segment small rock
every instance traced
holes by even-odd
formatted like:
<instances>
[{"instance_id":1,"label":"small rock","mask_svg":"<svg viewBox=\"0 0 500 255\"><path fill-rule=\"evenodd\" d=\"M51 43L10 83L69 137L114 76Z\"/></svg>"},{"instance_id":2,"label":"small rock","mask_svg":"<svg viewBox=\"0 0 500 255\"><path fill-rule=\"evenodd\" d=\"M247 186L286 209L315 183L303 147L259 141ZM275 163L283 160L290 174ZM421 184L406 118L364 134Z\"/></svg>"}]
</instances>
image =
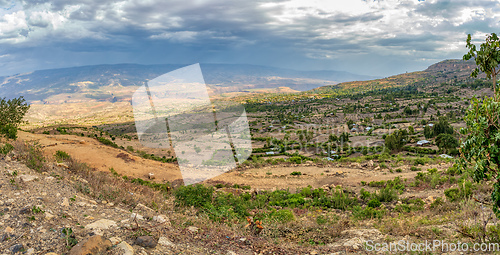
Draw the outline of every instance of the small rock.
<instances>
[{"instance_id":1,"label":"small rock","mask_svg":"<svg viewBox=\"0 0 500 255\"><path fill-rule=\"evenodd\" d=\"M236 255L238 254L233 251L230 251L230 250L225 254L230 255Z\"/></svg>"},{"instance_id":2,"label":"small rock","mask_svg":"<svg viewBox=\"0 0 500 255\"><path fill-rule=\"evenodd\" d=\"M122 239L118 237L111 237L109 240L111 241L112 245L116 245L122 242Z\"/></svg>"},{"instance_id":3,"label":"small rock","mask_svg":"<svg viewBox=\"0 0 500 255\"><path fill-rule=\"evenodd\" d=\"M155 221L161 224L165 223L165 225L170 226L171 224L168 217L165 215L159 215L157 216L153 216L153 221Z\"/></svg>"},{"instance_id":4,"label":"small rock","mask_svg":"<svg viewBox=\"0 0 500 255\"><path fill-rule=\"evenodd\" d=\"M29 175L21 175L18 177L22 180L20 181L27 182L28 182L38 179L37 176Z\"/></svg>"},{"instance_id":5,"label":"small rock","mask_svg":"<svg viewBox=\"0 0 500 255\"><path fill-rule=\"evenodd\" d=\"M141 215L136 213L132 213L130 217L130 220L144 220L144 217Z\"/></svg>"},{"instance_id":6,"label":"small rock","mask_svg":"<svg viewBox=\"0 0 500 255\"><path fill-rule=\"evenodd\" d=\"M138 205L137 203L136 209L140 209L153 212L155 211L149 207L146 206L146 205L139 203Z\"/></svg>"},{"instance_id":7,"label":"small rock","mask_svg":"<svg viewBox=\"0 0 500 255\"><path fill-rule=\"evenodd\" d=\"M69 255L80 255L93 254L97 254L101 252L106 251L106 249L112 246L111 242L108 240L99 235L95 235L85 240L80 242L70 250Z\"/></svg>"},{"instance_id":8,"label":"small rock","mask_svg":"<svg viewBox=\"0 0 500 255\"><path fill-rule=\"evenodd\" d=\"M148 178L152 180L153 179L155 179L155 177L154 173L148 173Z\"/></svg>"},{"instance_id":9,"label":"small rock","mask_svg":"<svg viewBox=\"0 0 500 255\"><path fill-rule=\"evenodd\" d=\"M44 215L46 220L50 220L54 218L55 216L52 214L48 212L45 212Z\"/></svg>"},{"instance_id":10,"label":"small rock","mask_svg":"<svg viewBox=\"0 0 500 255\"><path fill-rule=\"evenodd\" d=\"M27 207L22 208L19 212L21 214L26 214L30 212L31 210L31 208Z\"/></svg>"},{"instance_id":11,"label":"small rock","mask_svg":"<svg viewBox=\"0 0 500 255\"><path fill-rule=\"evenodd\" d=\"M158 245L159 244L163 246L167 246L167 247L169 246L174 247L175 245L174 243L170 241L167 237L161 236L158 241Z\"/></svg>"},{"instance_id":12,"label":"small rock","mask_svg":"<svg viewBox=\"0 0 500 255\"><path fill-rule=\"evenodd\" d=\"M68 198L63 198L63 200L61 204L61 206L69 207L69 202Z\"/></svg>"},{"instance_id":13,"label":"small rock","mask_svg":"<svg viewBox=\"0 0 500 255\"><path fill-rule=\"evenodd\" d=\"M4 230L5 233L12 233L14 231L11 227L7 226Z\"/></svg>"},{"instance_id":14,"label":"small rock","mask_svg":"<svg viewBox=\"0 0 500 255\"><path fill-rule=\"evenodd\" d=\"M158 243L153 237L149 236L141 236L136 239L135 244L141 246L141 247L150 248L155 248Z\"/></svg>"},{"instance_id":15,"label":"small rock","mask_svg":"<svg viewBox=\"0 0 500 255\"><path fill-rule=\"evenodd\" d=\"M189 231L194 233L198 232L198 228L193 226L191 226L187 228L188 230Z\"/></svg>"},{"instance_id":16,"label":"small rock","mask_svg":"<svg viewBox=\"0 0 500 255\"><path fill-rule=\"evenodd\" d=\"M57 163L56 166L61 167L68 169L70 167L65 163Z\"/></svg>"},{"instance_id":17,"label":"small rock","mask_svg":"<svg viewBox=\"0 0 500 255\"><path fill-rule=\"evenodd\" d=\"M21 244L16 244L12 246L8 249L13 253L15 253L19 252L24 249L24 246Z\"/></svg>"},{"instance_id":18,"label":"small rock","mask_svg":"<svg viewBox=\"0 0 500 255\"><path fill-rule=\"evenodd\" d=\"M99 230L107 229L114 226L115 227L117 226L116 222L111 220L103 219L102 219L90 224L89 224L84 227L87 229L101 229Z\"/></svg>"},{"instance_id":19,"label":"small rock","mask_svg":"<svg viewBox=\"0 0 500 255\"><path fill-rule=\"evenodd\" d=\"M26 254L29 255L31 255L35 253L35 252L34 248L30 248L28 249Z\"/></svg>"},{"instance_id":20,"label":"small rock","mask_svg":"<svg viewBox=\"0 0 500 255\"><path fill-rule=\"evenodd\" d=\"M119 249L121 249L123 251L122 255L132 255L134 254L134 250L132 246L130 246L127 242L123 241L122 242L118 244L116 248Z\"/></svg>"}]
</instances>

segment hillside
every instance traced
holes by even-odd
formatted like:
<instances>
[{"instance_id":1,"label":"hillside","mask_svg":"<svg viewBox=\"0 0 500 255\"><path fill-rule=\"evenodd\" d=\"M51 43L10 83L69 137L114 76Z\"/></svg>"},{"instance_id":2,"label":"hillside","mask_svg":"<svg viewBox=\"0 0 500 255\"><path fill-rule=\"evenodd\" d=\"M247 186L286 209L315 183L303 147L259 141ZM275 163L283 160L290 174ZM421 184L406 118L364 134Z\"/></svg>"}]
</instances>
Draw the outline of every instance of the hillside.
<instances>
[{"instance_id":1,"label":"hillside","mask_svg":"<svg viewBox=\"0 0 500 255\"><path fill-rule=\"evenodd\" d=\"M156 77L184 66L185 65L154 65L118 64L116 65L103 65L87 66L58 69L42 70L0 78L0 96L9 98L23 96L30 101L40 101L44 103L53 103L72 102L92 99L112 102L129 100L134 90L145 82ZM352 80L364 80L374 78L367 76L357 75L345 72L331 71L300 71L263 66L216 64L201 64L202 69L206 83L213 94L248 91L256 89L276 89L282 87L287 87L297 91L303 91L329 84Z\"/></svg>"},{"instance_id":2,"label":"hillside","mask_svg":"<svg viewBox=\"0 0 500 255\"><path fill-rule=\"evenodd\" d=\"M323 94L338 90L348 90L352 93L356 93L370 90L392 88L396 88L411 85L423 87L431 86L432 87L439 85L442 83L459 83L471 80L470 75L471 72L476 66L472 60L468 61L458 60L445 60L429 66L426 70L402 74L380 79L361 81L346 82L334 85L326 86L314 89L309 92ZM484 74L479 76L479 78L485 78Z\"/></svg>"}]
</instances>

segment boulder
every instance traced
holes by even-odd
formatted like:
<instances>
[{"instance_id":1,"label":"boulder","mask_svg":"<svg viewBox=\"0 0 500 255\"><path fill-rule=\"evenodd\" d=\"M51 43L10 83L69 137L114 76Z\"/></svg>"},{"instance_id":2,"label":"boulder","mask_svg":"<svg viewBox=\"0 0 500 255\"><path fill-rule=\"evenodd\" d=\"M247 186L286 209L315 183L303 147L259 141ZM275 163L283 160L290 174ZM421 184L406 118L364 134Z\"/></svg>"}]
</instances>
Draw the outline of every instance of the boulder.
<instances>
[{"instance_id":1,"label":"boulder","mask_svg":"<svg viewBox=\"0 0 500 255\"><path fill-rule=\"evenodd\" d=\"M69 255L79 255L98 254L98 253L106 251L108 248L112 246L111 241L108 240L99 235L94 235L89 238L84 240L80 242L76 245L70 250Z\"/></svg>"}]
</instances>

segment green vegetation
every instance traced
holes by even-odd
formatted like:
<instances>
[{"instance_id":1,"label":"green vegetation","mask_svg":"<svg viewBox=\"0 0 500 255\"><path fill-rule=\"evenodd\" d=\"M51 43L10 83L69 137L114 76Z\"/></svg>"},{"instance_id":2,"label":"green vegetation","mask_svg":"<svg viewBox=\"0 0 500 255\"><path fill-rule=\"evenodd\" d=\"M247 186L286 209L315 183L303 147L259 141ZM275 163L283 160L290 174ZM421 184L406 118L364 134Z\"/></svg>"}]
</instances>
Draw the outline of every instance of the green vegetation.
<instances>
[{"instance_id":1,"label":"green vegetation","mask_svg":"<svg viewBox=\"0 0 500 255\"><path fill-rule=\"evenodd\" d=\"M471 76L476 77L480 71L486 73L487 78L493 78L493 83L494 97L481 100L473 98L467 115L465 119L466 127L461 130L461 134L466 137L461 144L460 150L462 156L459 162L463 170L473 169L472 173L475 181L478 182L485 180L494 180L493 189L491 196L493 203L493 210L500 219L500 175L499 171L500 163L500 130L498 124L500 120L500 101L496 82L496 78L500 70L498 66L500 62L500 41L496 34L488 35L485 42L481 44L480 50L477 50L475 45L471 44L471 37L469 33L467 40L467 46L470 51L464 55L464 59L468 59L475 58L477 68L472 72ZM454 197L461 193L455 190L449 191L447 196ZM467 195L466 190L464 194Z\"/></svg>"},{"instance_id":2,"label":"green vegetation","mask_svg":"<svg viewBox=\"0 0 500 255\"><path fill-rule=\"evenodd\" d=\"M63 151L58 150L54 155L55 158L57 162L61 162L69 160L71 158L70 155Z\"/></svg>"},{"instance_id":3,"label":"green vegetation","mask_svg":"<svg viewBox=\"0 0 500 255\"><path fill-rule=\"evenodd\" d=\"M4 135L6 137L10 139L17 139L17 126L21 123L24 116L30 107L25 101L24 97L20 97L15 99L5 100L5 98L0 98L0 135Z\"/></svg>"},{"instance_id":4,"label":"green vegetation","mask_svg":"<svg viewBox=\"0 0 500 255\"><path fill-rule=\"evenodd\" d=\"M400 151L407 142L408 140L408 132L404 129L394 131L391 135L386 136L385 141L385 145L389 150L394 151Z\"/></svg>"}]
</instances>

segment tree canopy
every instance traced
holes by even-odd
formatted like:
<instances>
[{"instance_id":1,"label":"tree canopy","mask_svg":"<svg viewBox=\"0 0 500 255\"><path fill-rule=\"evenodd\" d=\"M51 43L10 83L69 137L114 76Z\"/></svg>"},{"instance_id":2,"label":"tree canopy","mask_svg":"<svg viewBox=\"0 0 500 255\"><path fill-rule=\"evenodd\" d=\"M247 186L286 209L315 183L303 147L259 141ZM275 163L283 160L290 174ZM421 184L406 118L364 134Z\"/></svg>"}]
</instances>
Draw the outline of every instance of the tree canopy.
<instances>
[{"instance_id":1,"label":"tree canopy","mask_svg":"<svg viewBox=\"0 0 500 255\"><path fill-rule=\"evenodd\" d=\"M498 91L496 81L496 77L500 72L499 63L500 65L500 40L494 32L487 36L485 42L480 45L480 49L478 51L475 45L471 43L472 39L471 35L469 33L466 41L467 45L466 46L470 51L463 56L463 60L468 60L474 57L477 67L471 74L472 77L477 77L480 72L484 72L488 79L493 79L493 87L494 91L495 99L498 99Z\"/></svg>"},{"instance_id":2,"label":"tree canopy","mask_svg":"<svg viewBox=\"0 0 500 255\"><path fill-rule=\"evenodd\" d=\"M17 139L17 126L21 123L24 116L26 114L30 107L25 101L23 97L18 98L6 100L5 98L0 98L0 134L4 135L8 138L13 139Z\"/></svg>"}]
</instances>

